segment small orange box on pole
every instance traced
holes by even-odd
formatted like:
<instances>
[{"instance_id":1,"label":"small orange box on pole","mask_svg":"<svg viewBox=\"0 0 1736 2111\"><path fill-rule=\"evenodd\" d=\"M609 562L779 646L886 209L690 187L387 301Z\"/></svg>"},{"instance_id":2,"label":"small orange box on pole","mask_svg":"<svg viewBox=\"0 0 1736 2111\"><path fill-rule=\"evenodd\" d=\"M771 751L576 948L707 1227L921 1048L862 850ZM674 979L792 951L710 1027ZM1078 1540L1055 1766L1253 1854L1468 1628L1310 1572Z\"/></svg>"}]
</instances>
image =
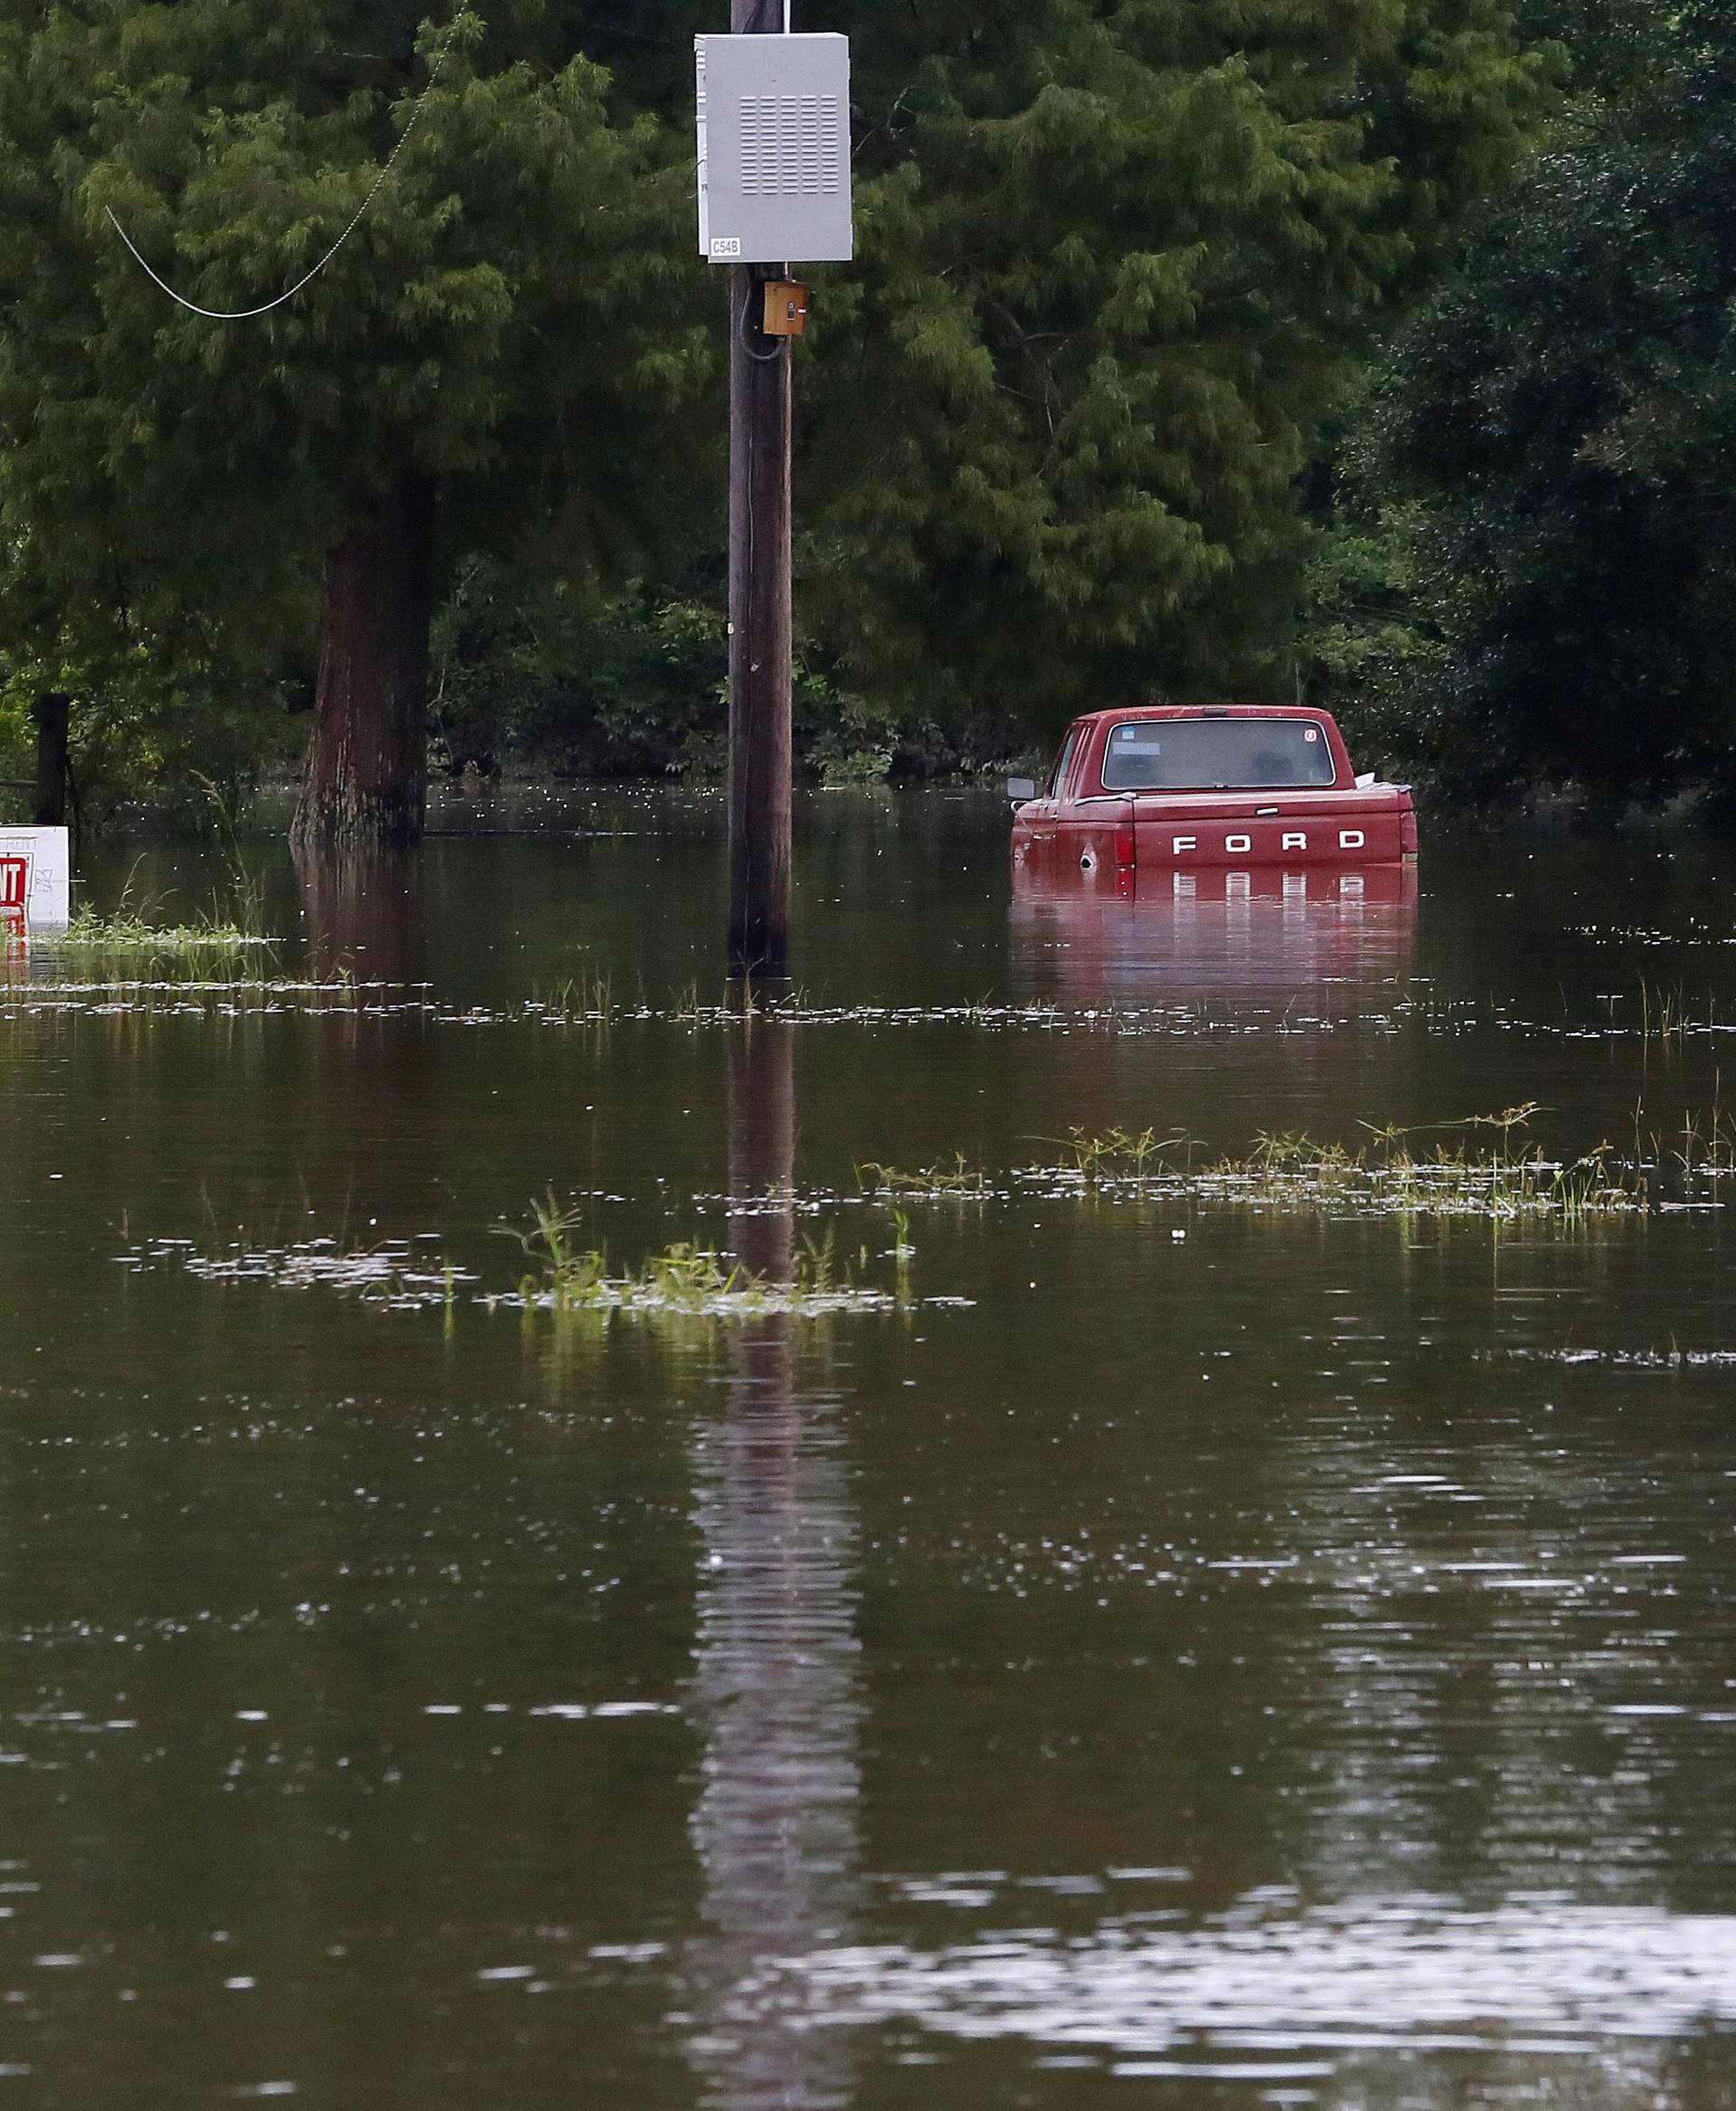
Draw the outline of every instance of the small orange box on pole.
<instances>
[{"instance_id":1,"label":"small orange box on pole","mask_svg":"<svg viewBox=\"0 0 1736 2111\"><path fill-rule=\"evenodd\" d=\"M801 284L785 281L768 281L764 287L764 332L768 336L796 337L806 334L808 312L808 288Z\"/></svg>"}]
</instances>

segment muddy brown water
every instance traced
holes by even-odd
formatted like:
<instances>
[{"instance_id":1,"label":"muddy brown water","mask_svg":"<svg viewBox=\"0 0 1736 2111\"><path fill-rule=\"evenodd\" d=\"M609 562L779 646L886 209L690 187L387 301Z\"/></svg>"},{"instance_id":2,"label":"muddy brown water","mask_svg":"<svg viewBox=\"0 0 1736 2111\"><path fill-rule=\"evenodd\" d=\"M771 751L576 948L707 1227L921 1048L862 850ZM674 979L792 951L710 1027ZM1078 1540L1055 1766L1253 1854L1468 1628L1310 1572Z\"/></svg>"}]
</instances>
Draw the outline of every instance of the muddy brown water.
<instances>
[{"instance_id":1,"label":"muddy brown water","mask_svg":"<svg viewBox=\"0 0 1736 2111\"><path fill-rule=\"evenodd\" d=\"M777 1017L720 1016L717 803L572 795L524 814L457 806L412 865L334 877L259 853L275 956L188 980L33 955L0 978L0 2097L76 2109L278 2098L374 2111L584 2106L788 2107L1580 2106L1704 2111L1736 2101L1736 1251L1710 1133L1736 1070L1736 857L1696 842L1431 834L1414 904L1336 891L1103 902L1014 897L999 808L967 797L811 800L798 843L798 993ZM1187 1130L1212 1154L1269 1131L1442 1122L1533 1100L1543 1148L1649 1155L1660 1211L1616 1221L1453 1221L1089 1198L1011 1178L1073 1127ZM902 1293L889 1310L676 1323L490 1306L529 1264L501 1230L551 1190L623 1267L685 1237L771 1265L830 1234L834 1268ZM990 1173L986 1200L864 1203L853 1168L953 1158ZM220 861L154 853L130 878L184 914L222 884ZM110 903L130 876L123 856L95 863L90 899Z\"/></svg>"}]
</instances>

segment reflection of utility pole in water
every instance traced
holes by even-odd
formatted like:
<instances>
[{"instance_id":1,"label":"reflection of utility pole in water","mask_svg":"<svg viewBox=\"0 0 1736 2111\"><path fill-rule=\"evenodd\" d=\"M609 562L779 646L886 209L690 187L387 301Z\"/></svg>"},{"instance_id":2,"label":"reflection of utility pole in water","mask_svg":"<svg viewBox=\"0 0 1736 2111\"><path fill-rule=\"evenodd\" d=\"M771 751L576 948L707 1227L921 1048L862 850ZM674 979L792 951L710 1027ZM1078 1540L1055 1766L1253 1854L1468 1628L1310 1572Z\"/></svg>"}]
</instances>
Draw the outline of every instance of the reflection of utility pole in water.
<instances>
[{"instance_id":1,"label":"reflection of utility pole in water","mask_svg":"<svg viewBox=\"0 0 1736 2111\"><path fill-rule=\"evenodd\" d=\"M705 1735L704 1783L692 1820L711 1932L695 1955L693 2059L717 2111L823 2111L849 2103L853 2084L844 2047L834 2032L806 2029L807 1994L787 1963L839 1939L854 1907L859 1845L857 1642L854 1626L855 1527L826 1402L797 1393L788 1315L744 1322L733 1343L726 1413L702 1429L695 1460L703 1566L698 1598L696 1710ZM788 1277L792 1254L795 1108L792 1029L750 1017L741 1025L730 1068L731 1243L737 1259L762 1273Z\"/></svg>"}]
</instances>

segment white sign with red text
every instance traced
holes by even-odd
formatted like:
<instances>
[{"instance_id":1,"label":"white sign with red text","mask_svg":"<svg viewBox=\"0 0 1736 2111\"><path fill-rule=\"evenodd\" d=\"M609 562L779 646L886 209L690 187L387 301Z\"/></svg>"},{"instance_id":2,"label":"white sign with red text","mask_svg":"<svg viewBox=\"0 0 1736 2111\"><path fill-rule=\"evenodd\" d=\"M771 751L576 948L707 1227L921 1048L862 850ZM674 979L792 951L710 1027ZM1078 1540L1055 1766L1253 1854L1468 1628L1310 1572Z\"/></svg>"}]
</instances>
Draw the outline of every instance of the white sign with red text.
<instances>
[{"instance_id":1,"label":"white sign with red text","mask_svg":"<svg viewBox=\"0 0 1736 2111\"><path fill-rule=\"evenodd\" d=\"M33 930L64 929L70 918L70 851L68 831L62 827L0 827L0 934L23 937Z\"/></svg>"}]
</instances>

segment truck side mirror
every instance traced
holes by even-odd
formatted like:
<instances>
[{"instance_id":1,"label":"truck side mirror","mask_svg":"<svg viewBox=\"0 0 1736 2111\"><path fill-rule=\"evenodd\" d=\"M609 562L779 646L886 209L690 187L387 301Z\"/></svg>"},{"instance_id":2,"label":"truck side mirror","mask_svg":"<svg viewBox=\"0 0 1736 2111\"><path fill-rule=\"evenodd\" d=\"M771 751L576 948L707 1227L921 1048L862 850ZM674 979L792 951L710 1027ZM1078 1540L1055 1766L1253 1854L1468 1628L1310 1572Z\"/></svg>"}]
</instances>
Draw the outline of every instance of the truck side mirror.
<instances>
[{"instance_id":1,"label":"truck side mirror","mask_svg":"<svg viewBox=\"0 0 1736 2111\"><path fill-rule=\"evenodd\" d=\"M1006 781L1006 796L1016 805L1034 799L1037 795L1037 787L1033 779L1020 777L1009 777Z\"/></svg>"}]
</instances>

